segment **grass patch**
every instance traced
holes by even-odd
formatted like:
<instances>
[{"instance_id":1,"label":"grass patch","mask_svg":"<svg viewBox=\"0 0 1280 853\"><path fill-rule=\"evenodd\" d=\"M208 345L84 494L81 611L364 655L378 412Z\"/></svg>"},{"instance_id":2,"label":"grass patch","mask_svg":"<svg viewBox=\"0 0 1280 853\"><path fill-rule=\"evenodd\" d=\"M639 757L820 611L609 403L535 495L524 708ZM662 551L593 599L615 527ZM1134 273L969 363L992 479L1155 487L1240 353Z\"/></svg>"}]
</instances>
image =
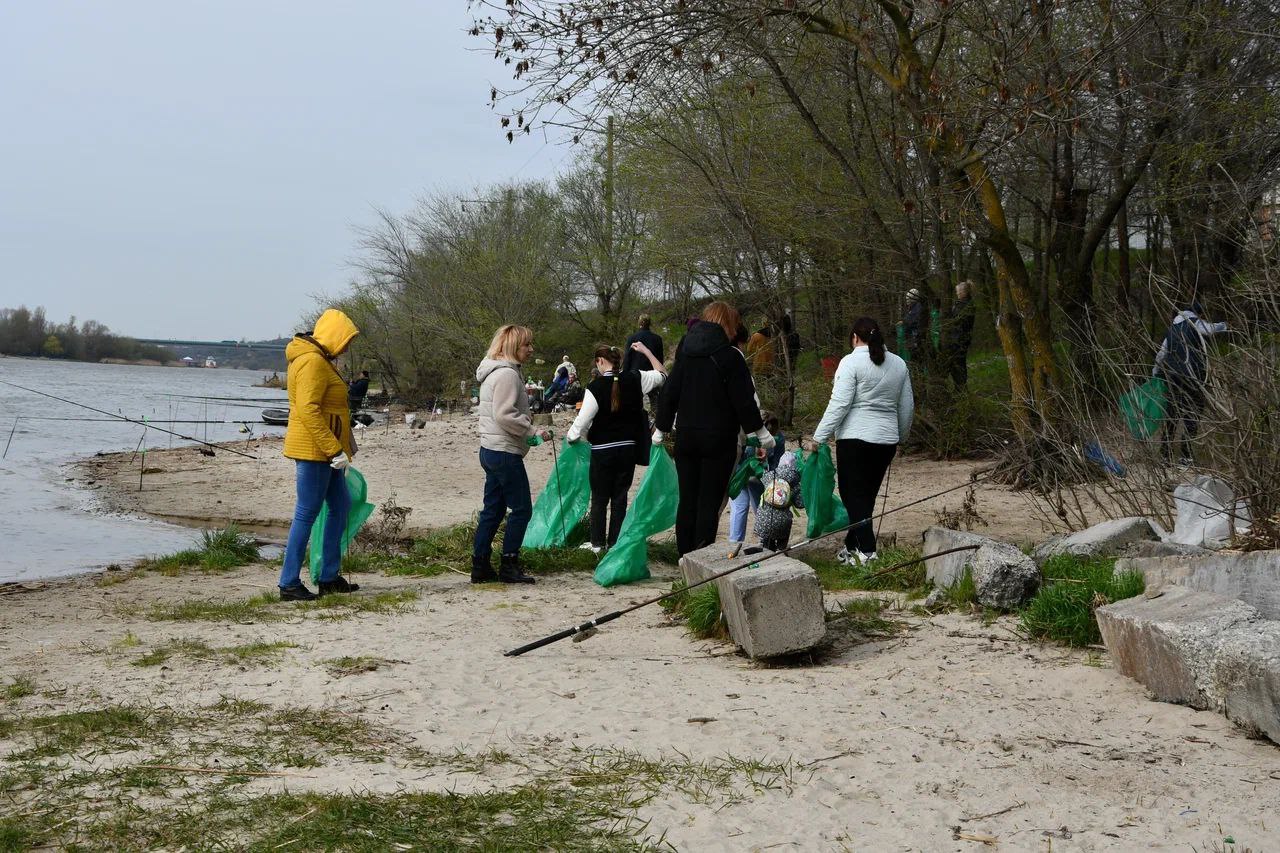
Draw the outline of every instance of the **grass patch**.
<instances>
[{"instance_id":1,"label":"grass patch","mask_svg":"<svg viewBox=\"0 0 1280 853\"><path fill-rule=\"evenodd\" d=\"M1115 558L1087 558L1070 555L1057 555L1043 565L1044 585L1021 615L1021 627L1031 637L1079 647L1099 644L1102 640L1094 612L1100 606L1142 594L1146 585L1142 574L1133 571L1114 575Z\"/></svg>"},{"instance_id":2,"label":"grass patch","mask_svg":"<svg viewBox=\"0 0 1280 853\"><path fill-rule=\"evenodd\" d=\"M888 590L918 593L926 587L926 567L922 561L888 571L891 567L921 557L920 548L889 547L879 551L876 559L862 566L849 566L840 564L831 556L808 553L799 557L814 569L823 588L828 591L855 590L884 591Z\"/></svg>"},{"instance_id":3,"label":"grass patch","mask_svg":"<svg viewBox=\"0 0 1280 853\"><path fill-rule=\"evenodd\" d=\"M21 675L14 678L0 690L0 696L9 701L14 701L37 693L35 680L29 676Z\"/></svg>"},{"instance_id":4,"label":"grass patch","mask_svg":"<svg viewBox=\"0 0 1280 853\"><path fill-rule=\"evenodd\" d=\"M721 603L717 583L708 583L686 592L683 610L689 631L698 638L722 637L727 635L727 629L723 620Z\"/></svg>"},{"instance_id":5,"label":"grass patch","mask_svg":"<svg viewBox=\"0 0 1280 853\"><path fill-rule=\"evenodd\" d=\"M353 573L378 571L393 576L431 577L451 572L469 575L476 526L474 521L432 531L412 542L407 549L384 551L361 551L344 558L343 569ZM521 562L526 571L535 574L547 574L576 571L593 572L597 562L594 555L573 545L562 548L521 550ZM578 532L577 526L570 533L569 542L573 542ZM500 543L504 532L500 527L494 543Z\"/></svg>"},{"instance_id":6,"label":"grass patch","mask_svg":"<svg viewBox=\"0 0 1280 853\"><path fill-rule=\"evenodd\" d=\"M325 666L329 674L334 677L342 677L375 671L382 667L397 662L388 659L372 656L342 656L321 661Z\"/></svg>"},{"instance_id":7,"label":"grass patch","mask_svg":"<svg viewBox=\"0 0 1280 853\"><path fill-rule=\"evenodd\" d=\"M343 594L326 595L309 602L281 602L276 594L265 593L246 599L226 601L214 601L202 599L190 599L171 604L155 605L145 612L150 621L200 621L249 623L283 621L304 613L315 612L322 618L339 619L362 613L401 613L410 609L419 596L417 590L398 590L379 593L375 595Z\"/></svg>"},{"instance_id":8,"label":"grass patch","mask_svg":"<svg viewBox=\"0 0 1280 853\"><path fill-rule=\"evenodd\" d=\"M546 743L528 750L518 763L525 773L517 783L469 794L423 791L388 794L332 793L276 793L248 796L240 789L253 780L248 770L316 766L342 756L472 774L515 761L505 752L433 754L414 749L402 734L373 728L360 717L313 708L276 708L253 701L227 698L214 705L184 710L119 706L20 720L22 745L44 744L41 752L0 757L0 786L8 795L0 804L0 850L44 846L71 849L311 849L377 851L396 849L634 851L671 849L649 835L636 810L657 799L677 792L683 800L712 805L745 802L764 790L792 790L794 766L733 758L694 761L678 753L650 757L622 749L559 749ZM192 768L230 771L203 775Z\"/></svg>"},{"instance_id":9,"label":"grass patch","mask_svg":"<svg viewBox=\"0 0 1280 853\"><path fill-rule=\"evenodd\" d=\"M242 533L236 525L232 524L224 529L216 531L202 531L198 547L163 556L143 560L138 563L138 568L173 576L188 568L198 568L208 571L222 571L259 561L259 550L253 538Z\"/></svg>"},{"instance_id":10,"label":"grass patch","mask_svg":"<svg viewBox=\"0 0 1280 853\"><path fill-rule=\"evenodd\" d=\"M299 647L291 642L259 642L218 648L212 647L199 639L183 638L166 642L133 661L132 665L142 667L162 665L176 655L194 659L227 664L246 666L268 665L277 663L285 650Z\"/></svg>"},{"instance_id":11,"label":"grass patch","mask_svg":"<svg viewBox=\"0 0 1280 853\"><path fill-rule=\"evenodd\" d=\"M896 605L893 600L876 597L858 597L848 600L836 614L829 614L829 621L840 620L848 627L857 632L869 636L893 636L905 629L906 625L902 622L884 617L885 611Z\"/></svg>"},{"instance_id":12,"label":"grass patch","mask_svg":"<svg viewBox=\"0 0 1280 853\"><path fill-rule=\"evenodd\" d=\"M966 567L962 576L958 581L945 589L945 600L951 607L960 608L966 608L977 604L977 594L976 585L970 568Z\"/></svg>"}]
</instances>

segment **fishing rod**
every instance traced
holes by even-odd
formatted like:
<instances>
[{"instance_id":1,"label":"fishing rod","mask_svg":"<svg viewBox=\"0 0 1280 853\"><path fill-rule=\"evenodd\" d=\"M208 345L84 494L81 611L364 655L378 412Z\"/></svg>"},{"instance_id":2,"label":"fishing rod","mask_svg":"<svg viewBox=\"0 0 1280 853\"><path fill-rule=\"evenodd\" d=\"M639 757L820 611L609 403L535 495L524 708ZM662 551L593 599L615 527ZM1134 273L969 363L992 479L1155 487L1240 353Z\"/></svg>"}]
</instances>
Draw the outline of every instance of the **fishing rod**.
<instances>
[{"instance_id":1,"label":"fishing rod","mask_svg":"<svg viewBox=\"0 0 1280 853\"><path fill-rule=\"evenodd\" d=\"M209 420L149 419L146 424L219 424L223 425L232 424L245 424L253 422L249 420ZM83 422L117 422L118 418L85 418L38 416L22 416L22 419L32 421Z\"/></svg>"},{"instance_id":2,"label":"fishing rod","mask_svg":"<svg viewBox=\"0 0 1280 853\"><path fill-rule=\"evenodd\" d=\"M641 608L655 604L692 589L754 565L762 560L785 554L861 525L868 524L879 518L972 485L980 481L980 476L971 477L967 482L870 517L801 541L766 556L753 555L751 559L698 582L613 612L602 615L581 624L560 631L503 653L507 657L515 657L567 638L585 639L600 625L612 621ZM949 549L901 563L877 573L877 575L899 568L960 551L976 550L979 546L973 545Z\"/></svg>"},{"instance_id":3,"label":"fishing rod","mask_svg":"<svg viewBox=\"0 0 1280 853\"><path fill-rule=\"evenodd\" d=\"M663 601L761 562L760 556L756 554L751 561L728 569L680 589L674 590L659 596L595 618L504 653L508 657L519 656L542 647L567 638L584 639L594 633L597 627L639 609ZM877 572L874 577L931 559L959 552L977 550L981 545L967 545L949 549L904 561ZM765 559L789 553L793 549L802 547L848 529L847 527L831 531L769 554Z\"/></svg>"},{"instance_id":4,"label":"fishing rod","mask_svg":"<svg viewBox=\"0 0 1280 853\"><path fill-rule=\"evenodd\" d=\"M194 437L157 427L145 421L141 421L84 404L4 380L0 380L0 383L44 397L72 405L129 423L152 429L209 447L224 450L231 453L251 459L258 460L257 456L233 448L211 443Z\"/></svg>"}]
</instances>

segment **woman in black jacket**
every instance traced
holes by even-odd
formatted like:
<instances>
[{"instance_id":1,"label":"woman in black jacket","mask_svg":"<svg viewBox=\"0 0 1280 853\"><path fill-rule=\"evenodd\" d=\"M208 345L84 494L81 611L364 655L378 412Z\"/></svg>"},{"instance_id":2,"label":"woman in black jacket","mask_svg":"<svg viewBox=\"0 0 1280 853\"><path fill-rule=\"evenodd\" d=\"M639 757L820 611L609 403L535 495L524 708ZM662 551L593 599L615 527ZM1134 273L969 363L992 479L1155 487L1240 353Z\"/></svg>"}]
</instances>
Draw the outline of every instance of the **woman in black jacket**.
<instances>
[{"instance_id":1,"label":"woman in black jacket","mask_svg":"<svg viewBox=\"0 0 1280 853\"><path fill-rule=\"evenodd\" d=\"M680 344L675 363L660 396L653 439L656 444L673 426L677 427L674 455L680 490L676 524L677 549L680 555L711 545L715 540L727 487L737 458L739 430L757 437L765 450L773 448L774 438L764 427L750 371L741 352L731 342L741 326L740 313L723 301L709 303Z\"/></svg>"}]
</instances>

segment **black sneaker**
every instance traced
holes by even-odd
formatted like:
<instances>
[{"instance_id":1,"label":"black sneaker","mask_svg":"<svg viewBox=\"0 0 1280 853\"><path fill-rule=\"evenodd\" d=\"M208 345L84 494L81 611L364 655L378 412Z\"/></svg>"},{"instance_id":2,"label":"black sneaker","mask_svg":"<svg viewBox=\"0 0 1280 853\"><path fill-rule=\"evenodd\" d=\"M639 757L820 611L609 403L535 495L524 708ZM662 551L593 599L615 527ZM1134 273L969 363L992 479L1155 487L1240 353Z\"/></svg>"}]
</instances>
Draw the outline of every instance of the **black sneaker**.
<instances>
[{"instance_id":1,"label":"black sneaker","mask_svg":"<svg viewBox=\"0 0 1280 853\"><path fill-rule=\"evenodd\" d=\"M317 594L313 592L300 583L294 586L279 588L280 596L280 600L285 601L312 601L318 598Z\"/></svg>"},{"instance_id":2,"label":"black sneaker","mask_svg":"<svg viewBox=\"0 0 1280 853\"><path fill-rule=\"evenodd\" d=\"M324 595L334 593L351 593L359 590L359 585L350 583L339 574L333 581L319 583L319 594Z\"/></svg>"},{"instance_id":3,"label":"black sneaker","mask_svg":"<svg viewBox=\"0 0 1280 853\"><path fill-rule=\"evenodd\" d=\"M525 573L519 564L518 555L501 555L501 567L498 574L498 579L504 584L532 584L536 582L535 578Z\"/></svg>"}]
</instances>

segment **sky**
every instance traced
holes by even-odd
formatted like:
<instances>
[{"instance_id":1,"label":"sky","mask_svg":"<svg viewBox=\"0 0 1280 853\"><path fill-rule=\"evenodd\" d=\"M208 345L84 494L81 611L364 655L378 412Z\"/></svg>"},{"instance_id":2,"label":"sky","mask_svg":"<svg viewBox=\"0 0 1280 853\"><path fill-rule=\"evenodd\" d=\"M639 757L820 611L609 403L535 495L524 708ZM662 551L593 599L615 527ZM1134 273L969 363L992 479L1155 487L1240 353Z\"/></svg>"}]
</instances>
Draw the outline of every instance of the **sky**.
<instances>
[{"instance_id":1,"label":"sky","mask_svg":"<svg viewBox=\"0 0 1280 853\"><path fill-rule=\"evenodd\" d=\"M375 207L403 213L429 191L463 191L506 180L546 178L571 162L573 150L563 139L534 133L508 145L488 102L490 84L506 81L508 71L465 32L470 22L466 0L178 0L7 2L0 14L0 274L0 308L43 305L51 321L95 319L120 334L150 338L263 339L291 333L324 295L341 294L353 278L359 227L373 223Z\"/></svg>"}]
</instances>

